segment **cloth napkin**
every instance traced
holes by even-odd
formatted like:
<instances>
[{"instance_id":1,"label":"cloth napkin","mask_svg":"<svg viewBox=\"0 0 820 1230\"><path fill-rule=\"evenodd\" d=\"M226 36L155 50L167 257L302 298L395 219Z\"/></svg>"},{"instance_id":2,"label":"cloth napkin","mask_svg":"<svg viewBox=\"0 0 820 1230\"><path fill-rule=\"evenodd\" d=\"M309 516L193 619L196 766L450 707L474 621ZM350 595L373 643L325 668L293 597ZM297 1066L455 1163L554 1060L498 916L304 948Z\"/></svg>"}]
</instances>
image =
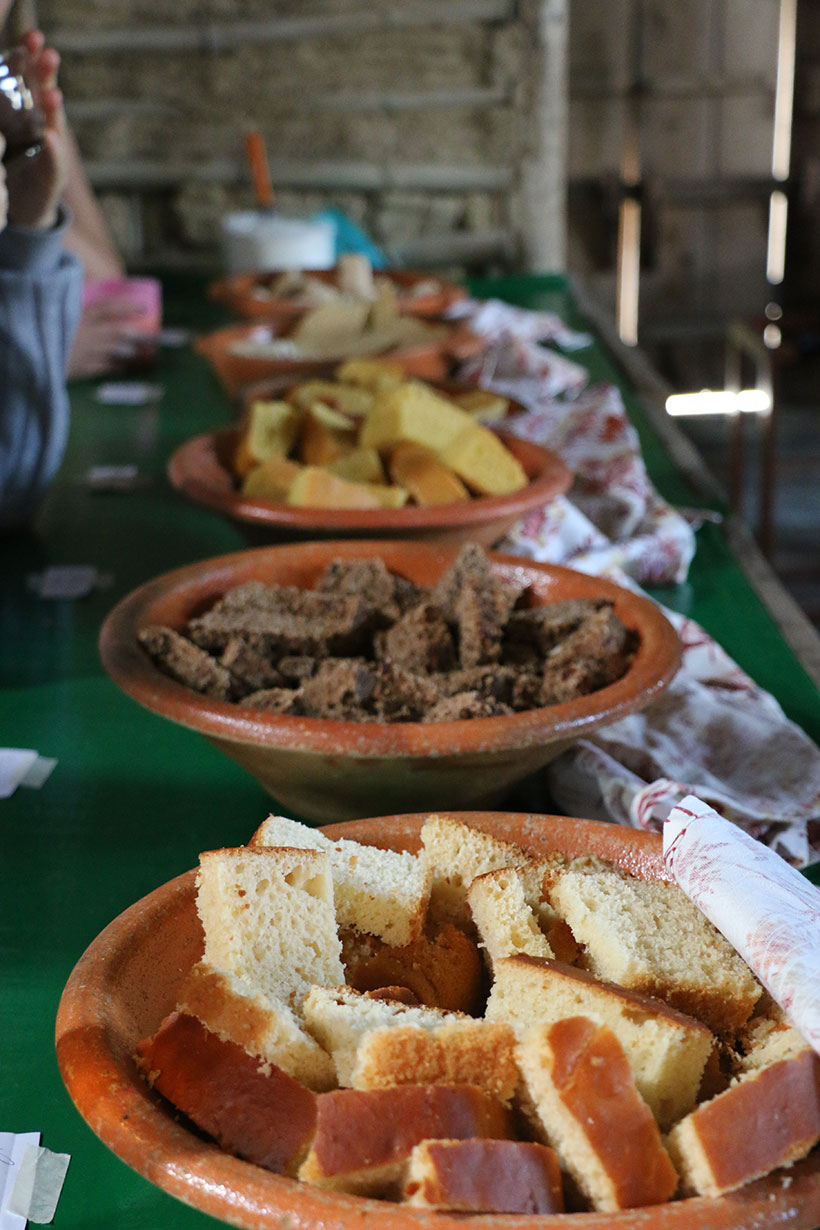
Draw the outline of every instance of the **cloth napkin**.
<instances>
[{"instance_id":1,"label":"cloth napkin","mask_svg":"<svg viewBox=\"0 0 820 1230\"><path fill-rule=\"evenodd\" d=\"M783 712L775 698L757 686L698 624L666 609L683 640L683 666L665 694L646 709L583 738L544 771L545 792L562 812L660 831L671 806L695 794L798 867L820 857L820 848L809 843L809 821L820 818L820 750ZM614 385L590 385L581 359L590 337L572 331L553 313L533 312L495 300L467 301L456 306L468 327L488 339L484 354L463 367L461 375L520 401L528 411L505 424L511 431L561 454L576 476L568 494L518 521L497 549L536 560L566 565L631 587L684 582L695 550L695 532L687 519L660 497L647 474L637 434L628 419L620 392ZM552 348L555 344L574 354L572 359Z\"/></svg>"},{"instance_id":2,"label":"cloth napkin","mask_svg":"<svg viewBox=\"0 0 820 1230\"><path fill-rule=\"evenodd\" d=\"M687 796L669 815L663 826L664 862L672 878L732 944L814 1050L820 1053L820 891L770 850L715 813L698 798Z\"/></svg>"}]
</instances>

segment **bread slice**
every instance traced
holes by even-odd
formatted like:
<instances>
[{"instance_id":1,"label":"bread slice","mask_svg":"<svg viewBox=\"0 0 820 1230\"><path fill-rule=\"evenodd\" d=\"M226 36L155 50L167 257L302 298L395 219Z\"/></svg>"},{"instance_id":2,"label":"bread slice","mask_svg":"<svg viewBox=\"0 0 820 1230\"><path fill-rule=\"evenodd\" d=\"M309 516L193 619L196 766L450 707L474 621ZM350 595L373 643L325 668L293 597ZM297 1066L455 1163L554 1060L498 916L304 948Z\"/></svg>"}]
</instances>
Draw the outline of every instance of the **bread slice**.
<instances>
[{"instance_id":1,"label":"bread slice","mask_svg":"<svg viewBox=\"0 0 820 1230\"><path fill-rule=\"evenodd\" d=\"M220 1039L238 1044L249 1054L277 1067L308 1088L319 1092L330 1089L336 1085L335 1066L331 1057L315 1040L287 1004L254 991L230 973L216 969L201 961L191 969L178 994L177 1009L196 1018Z\"/></svg>"},{"instance_id":2,"label":"bread slice","mask_svg":"<svg viewBox=\"0 0 820 1230\"><path fill-rule=\"evenodd\" d=\"M359 442L362 446L386 450L404 441L408 441L424 445L440 455L442 449L466 429L476 426L469 414L426 385L408 381L383 392L378 396L362 427Z\"/></svg>"},{"instance_id":3,"label":"bread slice","mask_svg":"<svg viewBox=\"0 0 820 1230\"><path fill-rule=\"evenodd\" d=\"M714 1197L725 1194L782 1166L788 1166L805 1156L820 1139L820 1057L806 1044L799 1052L763 1067L755 1067L739 1076L728 1089L692 1112L671 1130L666 1144L680 1174L682 1193Z\"/></svg>"},{"instance_id":4,"label":"bread slice","mask_svg":"<svg viewBox=\"0 0 820 1230\"><path fill-rule=\"evenodd\" d=\"M537 1214L560 1213L564 1211L561 1175L555 1151L536 1142L489 1140L428 1140L416 1145L410 1156L403 1192L403 1201L415 1207L471 1213L508 1213Z\"/></svg>"},{"instance_id":5,"label":"bread slice","mask_svg":"<svg viewBox=\"0 0 820 1230\"><path fill-rule=\"evenodd\" d=\"M197 907L204 931L204 959L209 965L233 974L253 990L296 1009L312 984L335 985L344 980L333 902L333 889L328 855L316 850L241 847L201 853L197 882Z\"/></svg>"},{"instance_id":6,"label":"bread slice","mask_svg":"<svg viewBox=\"0 0 820 1230\"><path fill-rule=\"evenodd\" d=\"M430 895L431 873L425 856L367 846L347 839L332 841L319 831L282 816L270 815L255 832L250 842L251 848L282 845L325 852L330 864L338 925L374 935L392 946L401 947L421 936Z\"/></svg>"},{"instance_id":7,"label":"bread slice","mask_svg":"<svg viewBox=\"0 0 820 1230\"><path fill-rule=\"evenodd\" d=\"M175 1012L165 1019L155 1035L139 1043L135 1057L150 1084L227 1151L276 1173L294 1176L308 1149L316 1126L316 1096L277 1068L265 1068L238 1045L219 1038L193 1016Z\"/></svg>"},{"instance_id":8,"label":"bread slice","mask_svg":"<svg viewBox=\"0 0 820 1230\"><path fill-rule=\"evenodd\" d=\"M544 878L552 869L554 860L540 859L515 867L507 867L477 876L469 887L467 897L472 916L491 963L508 956L520 954L571 961L577 956L577 948L568 927L544 898L543 890Z\"/></svg>"},{"instance_id":9,"label":"bread slice","mask_svg":"<svg viewBox=\"0 0 820 1230\"><path fill-rule=\"evenodd\" d=\"M439 461L435 453L425 445L407 441L396 445L390 452L388 468L392 481L408 490L417 504L425 506L467 502L470 498L470 493L455 473Z\"/></svg>"},{"instance_id":10,"label":"bread slice","mask_svg":"<svg viewBox=\"0 0 820 1230\"><path fill-rule=\"evenodd\" d=\"M526 473L519 461L490 429L472 421L456 436L437 452L440 460L463 480L469 488L481 495L505 495L525 487L529 481Z\"/></svg>"},{"instance_id":11,"label":"bread slice","mask_svg":"<svg viewBox=\"0 0 820 1230\"><path fill-rule=\"evenodd\" d=\"M313 987L304 1001L304 1014L307 1027L323 1047L333 1056L339 1084L345 1086L353 1085L357 1069L359 1047L363 1037L373 1030L413 1025L421 1029L435 1029L443 1025L472 1021L463 1013L451 1013L423 1005L411 1006L392 1000L376 999L341 985L336 987Z\"/></svg>"},{"instance_id":12,"label":"bread slice","mask_svg":"<svg viewBox=\"0 0 820 1230\"><path fill-rule=\"evenodd\" d=\"M518 1048L518 1058L524 1084L524 1105L536 1128L557 1154L562 1168L567 1172L594 1209L608 1212L663 1203L671 1198L677 1185L677 1174L663 1146L658 1125L637 1090L625 1052L611 1030L579 1015L528 1030Z\"/></svg>"},{"instance_id":13,"label":"bread slice","mask_svg":"<svg viewBox=\"0 0 820 1230\"><path fill-rule=\"evenodd\" d=\"M393 999L375 999L343 987L333 989L315 987L307 996L304 1007L306 1023L313 1034L333 1056L339 1084L363 1090L409 1084L473 1084L507 1102L513 1098L518 1080L514 1056L515 1033L509 1026L480 1020L419 1005L414 1007Z\"/></svg>"},{"instance_id":14,"label":"bread slice","mask_svg":"<svg viewBox=\"0 0 820 1230\"><path fill-rule=\"evenodd\" d=\"M762 990L744 961L680 888L666 881L644 881L596 857L588 856L572 860L554 879L549 898L585 951L588 968L599 977L637 991L664 999L667 1003L700 1020L720 1035L732 1036L749 1017Z\"/></svg>"},{"instance_id":15,"label":"bread slice","mask_svg":"<svg viewBox=\"0 0 820 1230\"><path fill-rule=\"evenodd\" d=\"M537 1023L553 1023L579 1014L600 1025L605 1025L614 1033L626 1053L638 1090L664 1129L668 1127L694 1107L702 1074L715 1041L708 1028L657 1000L599 981L587 972L552 961L523 955L500 959L495 966L495 977L485 1012L486 1020L509 1023L520 1032Z\"/></svg>"},{"instance_id":16,"label":"bread slice","mask_svg":"<svg viewBox=\"0 0 820 1230\"><path fill-rule=\"evenodd\" d=\"M446 815L429 815L421 828L420 838L432 870L431 910L436 918L448 919L462 925L471 925L471 914L467 901L467 891L475 877L500 868L526 864L533 857L516 844L501 840Z\"/></svg>"},{"instance_id":17,"label":"bread slice","mask_svg":"<svg viewBox=\"0 0 820 1230\"><path fill-rule=\"evenodd\" d=\"M384 987L399 985L409 989L420 1003L449 1011L461 1011L473 1016L482 1014L487 992L485 968L478 946L472 937L452 924L430 934L424 933L409 944L398 947L390 946L373 936L345 928L340 930L347 984L359 991L372 992Z\"/></svg>"},{"instance_id":18,"label":"bread slice","mask_svg":"<svg viewBox=\"0 0 820 1230\"><path fill-rule=\"evenodd\" d=\"M515 1136L512 1114L502 1104L481 1090L468 1085L434 1086L407 1085L394 1088L366 1091L344 1089L317 1095L317 1128L309 1154L299 1170L299 1178L333 1189L362 1195L385 1196L395 1194L413 1147L425 1139L509 1139Z\"/></svg>"}]
</instances>

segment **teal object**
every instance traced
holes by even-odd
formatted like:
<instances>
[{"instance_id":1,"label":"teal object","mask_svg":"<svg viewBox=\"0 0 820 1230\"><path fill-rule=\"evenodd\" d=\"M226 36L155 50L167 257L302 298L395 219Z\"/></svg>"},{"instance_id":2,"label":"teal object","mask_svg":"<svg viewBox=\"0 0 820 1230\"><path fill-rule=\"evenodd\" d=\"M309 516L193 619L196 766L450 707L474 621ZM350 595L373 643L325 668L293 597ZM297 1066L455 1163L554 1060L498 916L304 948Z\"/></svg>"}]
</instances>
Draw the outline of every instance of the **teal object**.
<instances>
[{"instance_id":1,"label":"teal object","mask_svg":"<svg viewBox=\"0 0 820 1230\"><path fill-rule=\"evenodd\" d=\"M330 208L315 214L315 218L332 221L336 228L336 257L351 253L357 253L367 256L373 268L383 268L387 266L386 255L361 226L356 223L341 210Z\"/></svg>"}]
</instances>

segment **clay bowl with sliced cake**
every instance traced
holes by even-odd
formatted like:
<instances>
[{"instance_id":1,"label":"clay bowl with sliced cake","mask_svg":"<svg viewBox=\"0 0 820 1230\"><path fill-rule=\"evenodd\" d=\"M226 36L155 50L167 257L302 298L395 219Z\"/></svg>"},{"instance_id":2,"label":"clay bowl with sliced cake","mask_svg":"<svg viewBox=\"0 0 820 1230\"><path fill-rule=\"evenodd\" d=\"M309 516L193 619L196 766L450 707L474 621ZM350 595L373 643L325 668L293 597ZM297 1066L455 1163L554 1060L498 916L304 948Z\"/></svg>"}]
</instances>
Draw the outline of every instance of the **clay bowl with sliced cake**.
<instances>
[{"instance_id":1,"label":"clay bowl with sliced cake","mask_svg":"<svg viewBox=\"0 0 820 1230\"><path fill-rule=\"evenodd\" d=\"M104 621L99 640L103 665L117 686L156 714L198 732L243 767L292 813L322 823L378 812L385 803L400 811L495 802L586 733L645 707L661 695L680 665L680 638L654 602L602 579L513 556L486 554L473 543L457 548L408 542L362 540L306 543L260 548L195 563L152 580L123 599Z\"/></svg>"},{"instance_id":2,"label":"clay bowl with sliced cake","mask_svg":"<svg viewBox=\"0 0 820 1230\"><path fill-rule=\"evenodd\" d=\"M497 1230L557 1230L588 1227L609 1230L746 1230L758 1227L812 1230L820 1223L820 1151L816 1148L817 1122L804 1141L797 1103L812 1104L811 1080L774 1114L746 1114L721 1122L721 1138L703 1139L711 1165L719 1171L726 1158L747 1163L746 1173L766 1176L728 1190L724 1181L720 1195L669 1195L674 1179L654 1196L649 1154L653 1149L659 1156L671 1137L662 1137L646 1103L642 1103L640 1130L652 1144L646 1152L632 1148L638 1123L622 1142L611 1119L639 1106L637 1087L641 1065L636 1056L624 1068L626 1039L647 1010L666 1024L670 1046L689 1045L685 1038L704 1033L705 1026L656 999L625 994L601 982L596 993L633 1008L632 1014L618 1010L596 1036L609 1039L610 1063L620 1066L618 1080L602 1080L597 1051L591 1057L595 1080L581 1080L555 1106L541 1093L541 1072L531 1069L531 1054L546 1038L557 1056L562 1038L562 1009L556 1014L546 1000L532 999L530 1008L540 1027L514 1050L531 1098L527 1113L548 1123L583 1114L605 1126L591 1165L621 1185L615 1211L603 1211L603 1192L590 1188L599 1211L501 1214L452 1212L452 1202L436 1209L406 1202L415 1199L412 1182L405 1178L403 1191L380 1192L380 1197L351 1194L351 1182L333 1188L315 1174L323 1109L314 1110L314 1127L303 1112L313 1099L312 1088L327 1089L325 1081L311 1084L306 1070L297 1089L269 1067L267 1078L249 1054L259 1052L250 1035L237 1047L229 1039L238 1022L223 1018L225 1038L209 1032L223 1006L205 995L196 1004L189 999L204 955L207 967L217 899L198 900L193 869L160 887L122 913L90 945L74 969L61 996L56 1025L57 1058L69 1095L92 1130L119 1158L166 1193L223 1222L248 1230L279 1230L286 1222L310 1230L458 1230L469 1224ZM299 849L252 850L267 820L242 850L205 853L200 857L200 873L227 857L259 860L258 875L284 856L311 869L324 848L335 846L337 855L331 856L332 900L338 926L342 900L349 900L336 877L355 878L359 861L348 856L357 843L412 858L423 842L428 859L434 857L432 893L457 891L471 903L475 886L489 879L480 873L489 865L505 867L520 885L527 873L520 857L545 860L553 869L556 856L583 860L578 869L564 863L570 884L576 875L591 877L590 891L610 894L617 880L624 912L633 915L637 908L650 920L663 902L658 929L674 927L677 907L668 894L678 891L661 883L664 878L661 839L656 835L586 820L497 812L455 812L444 818L425 815L388 815L312 831ZM278 1127L264 1135L265 1168L220 1148L204 1127L202 1116L208 1098L196 1093L199 1075L189 1053L183 1057L189 1076L176 1086L203 1129L197 1131L169 1100L168 1081L179 1077L180 1055L168 1050L159 1064L156 1044L151 1052L151 1088L136 1059L146 1054L145 1040L163 1036L162 1024L174 1010L182 1011L166 1037L185 1022L196 1047L209 1035L209 1052L232 1078L223 1086L219 1112L222 1136L231 1131L229 1107L249 1082L279 1081L292 1097L292 1112L282 1112L281 1098L272 1109ZM772 1102L765 1075L775 1084L790 1070L810 1069L812 1056L805 1044L793 1057L746 1071L746 1080L711 1100L709 1092L696 1095L707 1108L744 1098L744 1091L755 1090L762 1104ZM549 959L518 956L502 959L503 967L516 967L545 979L575 977L583 991L596 983L589 974ZM580 1187L592 1175L577 1132L554 1144L566 1173L578 1166ZM313 976L314 987L305 1001L305 1020L325 1003L350 1004L355 1014L357 992L346 988L341 996ZM501 1171L496 1184L481 1184L481 1176L469 1176L459 1186L479 1189L492 1208L509 1208ZM341 1136L340 1162L355 1156L365 1137L364 1125L354 1118ZM409 1179L420 1147L412 1148L413 1138L424 1134L420 1122L410 1117L402 1124L400 1166L411 1149ZM366 1001L378 1018L401 1024L402 1002ZM483 1089L499 1087L504 1056L472 1078ZM344 1091L349 1115L357 1100L366 1104L375 1085L360 1082ZM485 1157L498 1167L500 1148L515 1149L514 1141L501 1142L505 1127L500 1121ZM460 853L457 865L441 879L436 861L456 840ZM504 1029L492 987L484 1018L490 1029ZM791 1135L802 1136L796 1162L782 1169L784 1148ZM317 883L303 885L315 897L314 917L328 912ZM308 1156L289 1165L294 1138L303 1138L301 1158L315 1131ZM401 1079L378 1093L402 1102ZM322 1035L341 1074L333 1035ZM524 993L509 1006L514 1016L527 1006ZM469 1159L482 1142L474 1139L458 1156ZM709 926L702 917L689 919L690 933ZM618 950L602 935L600 955ZM642 1207L623 1207L629 1189ZM479 1057L464 1053L459 1062L475 1067ZM706 947L726 946L717 932ZM453 1174L440 1171L445 1185L455 1186ZM339 1095L320 1092L314 1105ZM587 854L606 861L590 869ZM457 1096L439 1085L442 1100ZM565 1054L568 1071L579 1057ZM466 1022L474 1037L480 1021ZM730 963L740 960L730 949L725 960ZM324 924L316 946L325 947ZM260 882L260 894L276 891ZM622 1186L629 1173L636 1187ZM224 1099L224 1088L232 1088L233 1099ZM633 888L625 891L624 872ZM708 977L721 978L718 967ZM663 1044L653 1031L654 1046Z\"/></svg>"},{"instance_id":3,"label":"clay bowl with sliced cake","mask_svg":"<svg viewBox=\"0 0 820 1230\"><path fill-rule=\"evenodd\" d=\"M338 266L331 270L291 271L280 270L237 274L211 284L209 294L211 298L226 305L230 310L243 319L268 321L286 324L298 319L311 308L343 292L345 288L340 282L340 270ZM423 317L440 317L448 308L466 296L464 288L430 273L393 269L379 269L371 273L372 286L368 288L369 294L382 281L389 282L396 296L396 307L402 314Z\"/></svg>"},{"instance_id":4,"label":"clay bowl with sliced cake","mask_svg":"<svg viewBox=\"0 0 820 1230\"><path fill-rule=\"evenodd\" d=\"M251 543L299 538L358 537L406 538L452 544L470 541L493 547L518 519L543 508L570 487L571 471L555 453L504 431L504 422L526 411L520 403L481 388L408 382L396 365L357 360L341 365L332 379L274 380L254 386L244 398L238 424L192 438L177 448L167 464L170 483L184 496L241 523ZM394 384L380 389L374 382L393 380Z\"/></svg>"},{"instance_id":5,"label":"clay bowl with sliced cake","mask_svg":"<svg viewBox=\"0 0 820 1230\"><path fill-rule=\"evenodd\" d=\"M277 375L305 376L329 373L345 358L352 355L388 357L402 366L407 374L426 380L439 381L450 378L456 365L481 353L486 344L484 339L458 323L432 323L416 318L397 315L385 331L351 331L347 324L338 333L332 329L308 337L307 316L282 326L261 322L226 326L197 338L194 349L210 363L228 394L237 397L246 386Z\"/></svg>"}]
</instances>

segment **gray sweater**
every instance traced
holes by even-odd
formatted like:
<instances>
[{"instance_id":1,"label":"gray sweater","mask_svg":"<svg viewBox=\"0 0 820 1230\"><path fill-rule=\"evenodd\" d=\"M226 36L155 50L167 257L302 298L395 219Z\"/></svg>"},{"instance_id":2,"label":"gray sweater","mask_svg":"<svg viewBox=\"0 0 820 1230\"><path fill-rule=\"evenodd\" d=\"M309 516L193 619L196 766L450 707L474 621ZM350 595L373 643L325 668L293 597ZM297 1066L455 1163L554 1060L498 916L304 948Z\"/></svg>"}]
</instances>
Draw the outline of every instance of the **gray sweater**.
<instances>
[{"instance_id":1,"label":"gray sweater","mask_svg":"<svg viewBox=\"0 0 820 1230\"><path fill-rule=\"evenodd\" d=\"M66 383L66 363L81 310L83 273L80 261L63 250L62 242L68 219L62 210L57 225L45 232L9 226L0 232L0 529L23 525L31 520L61 462L67 440L70 414Z\"/></svg>"}]
</instances>

